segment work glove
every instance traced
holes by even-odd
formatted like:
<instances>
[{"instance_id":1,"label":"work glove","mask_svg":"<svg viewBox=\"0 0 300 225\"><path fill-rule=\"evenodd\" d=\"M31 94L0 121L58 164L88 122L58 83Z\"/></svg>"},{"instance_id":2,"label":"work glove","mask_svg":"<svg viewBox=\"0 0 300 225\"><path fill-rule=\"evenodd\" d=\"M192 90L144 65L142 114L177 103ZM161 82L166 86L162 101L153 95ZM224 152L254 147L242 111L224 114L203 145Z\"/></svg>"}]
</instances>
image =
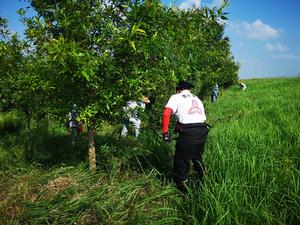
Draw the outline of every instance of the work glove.
<instances>
[{"instance_id":1,"label":"work glove","mask_svg":"<svg viewBox=\"0 0 300 225\"><path fill-rule=\"evenodd\" d=\"M171 142L172 138L172 135L171 134L167 132L168 133L164 133L163 136L163 140L167 142Z\"/></svg>"}]
</instances>

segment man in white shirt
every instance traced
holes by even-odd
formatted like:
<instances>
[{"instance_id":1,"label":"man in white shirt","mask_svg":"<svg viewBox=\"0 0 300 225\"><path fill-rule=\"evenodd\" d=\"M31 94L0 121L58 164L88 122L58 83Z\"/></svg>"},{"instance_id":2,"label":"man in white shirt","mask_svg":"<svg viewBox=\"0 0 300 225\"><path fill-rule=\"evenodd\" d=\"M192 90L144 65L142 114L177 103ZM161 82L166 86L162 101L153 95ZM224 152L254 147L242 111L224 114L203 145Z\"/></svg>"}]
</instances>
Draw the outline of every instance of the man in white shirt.
<instances>
[{"instance_id":1,"label":"man in white shirt","mask_svg":"<svg viewBox=\"0 0 300 225\"><path fill-rule=\"evenodd\" d=\"M240 82L239 81L239 85L240 89L244 91L246 89L246 85L244 83Z\"/></svg>"},{"instance_id":2,"label":"man in white shirt","mask_svg":"<svg viewBox=\"0 0 300 225\"><path fill-rule=\"evenodd\" d=\"M198 174L200 182L203 182L203 176L205 168L202 158L202 155L204 151L204 147L209 130L206 123L206 117L203 104L201 100L190 92L190 89L194 86L190 83L185 81L180 81L176 89L177 90L177 94L172 95L165 107L162 120L162 130L163 140L167 141L171 141L171 136L168 131L171 115L175 115L177 121L175 131L179 133L179 136L176 143L176 148L173 165L173 177L178 189L184 193L188 190L186 184L190 166L191 159L193 163L193 168Z\"/></svg>"},{"instance_id":3,"label":"man in white shirt","mask_svg":"<svg viewBox=\"0 0 300 225\"><path fill-rule=\"evenodd\" d=\"M218 85L216 82L215 84L212 91L211 97L211 101L214 102L217 100L218 96L218 89L219 91Z\"/></svg>"},{"instance_id":4,"label":"man in white shirt","mask_svg":"<svg viewBox=\"0 0 300 225\"><path fill-rule=\"evenodd\" d=\"M71 135L71 141L73 146L75 145L77 141L78 131L78 123L77 119L78 115L77 112L77 108L76 104L73 104L73 108L71 112L68 113L68 128L69 132Z\"/></svg>"},{"instance_id":5,"label":"man in white shirt","mask_svg":"<svg viewBox=\"0 0 300 225\"><path fill-rule=\"evenodd\" d=\"M143 110L145 109L145 104L151 103L147 96L143 96L142 101L138 102L131 100L127 102L127 106L123 108L126 113L129 121L133 126L135 130L135 137L138 137L140 133L141 121L138 117L138 112L139 108ZM128 130L126 125L123 125L122 131L121 132L121 136L123 137L127 136Z\"/></svg>"}]
</instances>

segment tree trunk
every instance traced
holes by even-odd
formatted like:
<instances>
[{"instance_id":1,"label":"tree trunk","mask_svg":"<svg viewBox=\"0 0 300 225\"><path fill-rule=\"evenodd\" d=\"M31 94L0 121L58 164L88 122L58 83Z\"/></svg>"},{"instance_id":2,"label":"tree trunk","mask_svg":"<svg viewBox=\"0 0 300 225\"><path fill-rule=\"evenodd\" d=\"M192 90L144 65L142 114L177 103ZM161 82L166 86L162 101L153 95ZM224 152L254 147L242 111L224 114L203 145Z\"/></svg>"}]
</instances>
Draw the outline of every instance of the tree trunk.
<instances>
[{"instance_id":1,"label":"tree trunk","mask_svg":"<svg viewBox=\"0 0 300 225\"><path fill-rule=\"evenodd\" d=\"M28 110L25 112L26 116L27 139L25 149L25 158L28 162L32 160L33 158L33 147L32 138L31 121L31 112Z\"/></svg>"},{"instance_id":2,"label":"tree trunk","mask_svg":"<svg viewBox=\"0 0 300 225\"><path fill-rule=\"evenodd\" d=\"M96 169L96 154L94 138L94 131L93 124L92 122L89 126L88 124L88 151L89 169L91 171L95 171Z\"/></svg>"}]
</instances>

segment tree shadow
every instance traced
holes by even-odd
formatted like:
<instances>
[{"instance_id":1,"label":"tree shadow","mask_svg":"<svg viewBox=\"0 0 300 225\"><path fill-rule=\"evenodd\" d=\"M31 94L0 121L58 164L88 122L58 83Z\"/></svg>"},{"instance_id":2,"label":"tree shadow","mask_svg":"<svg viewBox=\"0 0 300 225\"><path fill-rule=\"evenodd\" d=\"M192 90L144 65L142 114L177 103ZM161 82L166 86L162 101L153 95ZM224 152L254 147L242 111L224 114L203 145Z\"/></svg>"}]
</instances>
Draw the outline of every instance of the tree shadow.
<instances>
[{"instance_id":1,"label":"tree shadow","mask_svg":"<svg viewBox=\"0 0 300 225\"><path fill-rule=\"evenodd\" d=\"M97 169L103 169L110 172L114 170L114 172L126 173L131 171L141 173L149 172L154 170L158 172L158 178L163 181L168 181L172 179L173 143L169 144L162 141L160 136L156 133L150 130L144 130L138 138L129 135L126 137L120 137L119 133L96 134L94 138L95 140L96 151ZM72 145L71 140L67 132L47 129L49 128L32 128L32 156L28 163L34 163L42 167L47 168L55 167L62 164L67 165L75 165L83 162L87 162L88 148L87 134L84 132L79 135L75 146ZM12 139L1 139L2 143L8 144L8 150L17 144L21 146L25 146L27 141L26 132L10 134Z\"/></svg>"},{"instance_id":2,"label":"tree shadow","mask_svg":"<svg viewBox=\"0 0 300 225\"><path fill-rule=\"evenodd\" d=\"M87 142L86 138L82 134L78 136L77 143L73 146L69 135L65 134L47 133L42 135L37 135L39 136L34 135L33 150L34 154L33 155L32 161L36 162L44 167L52 167L58 164L63 164L70 165L74 164L79 163L85 160L87 153Z\"/></svg>"},{"instance_id":3,"label":"tree shadow","mask_svg":"<svg viewBox=\"0 0 300 225\"><path fill-rule=\"evenodd\" d=\"M141 134L141 136L133 142L133 145L128 144L132 138L128 137L120 141L121 146L119 147L123 148L123 151L128 151L128 165L129 169L134 170L138 172L149 172L155 169L158 173L158 178L163 181L171 181L172 179L173 150L174 148L173 144L166 143L162 141L160 136L150 131Z\"/></svg>"}]
</instances>

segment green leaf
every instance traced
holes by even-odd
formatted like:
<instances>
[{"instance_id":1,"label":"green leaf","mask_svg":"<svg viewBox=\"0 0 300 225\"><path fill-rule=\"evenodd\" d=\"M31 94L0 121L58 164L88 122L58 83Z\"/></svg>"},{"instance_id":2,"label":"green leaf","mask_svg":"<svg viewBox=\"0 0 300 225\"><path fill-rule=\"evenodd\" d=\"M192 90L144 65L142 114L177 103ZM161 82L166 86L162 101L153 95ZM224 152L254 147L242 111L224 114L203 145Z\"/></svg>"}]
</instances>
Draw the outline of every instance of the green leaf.
<instances>
[{"instance_id":1,"label":"green leaf","mask_svg":"<svg viewBox=\"0 0 300 225\"><path fill-rule=\"evenodd\" d=\"M154 40L157 36L158 34L157 30L154 35L152 37Z\"/></svg>"},{"instance_id":2,"label":"green leaf","mask_svg":"<svg viewBox=\"0 0 300 225\"><path fill-rule=\"evenodd\" d=\"M17 10L17 12L20 16L24 16L26 12L24 8L19 8L21 9Z\"/></svg>"},{"instance_id":3,"label":"green leaf","mask_svg":"<svg viewBox=\"0 0 300 225\"><path fill-rule=\"evenodd\" d=\"M83 70L82 69L81 73L86 80L89 81L90 79L89 75L88 75L87 71Z\"/></svg>"},{"instance_id":4,"label":"green leaf","mask_svg":"<svg viewBox=\"0 0 300 225\"><path fill-rule=\"evenodd\" d=\"M136 29L136 32L142 34L146 35L146 32L144 30L140 29Z\"/></svg>"},{"instance_id":5,"label":"green leaf","mask_svg":"<svg viewBox=\"0 0 300 225\"><path fill-rule=\"evenodd\" d=\"M130 44L132 48L136 51L135 41L134 43L134 41L130 41Z\"/></svg>"}]
</instances>

